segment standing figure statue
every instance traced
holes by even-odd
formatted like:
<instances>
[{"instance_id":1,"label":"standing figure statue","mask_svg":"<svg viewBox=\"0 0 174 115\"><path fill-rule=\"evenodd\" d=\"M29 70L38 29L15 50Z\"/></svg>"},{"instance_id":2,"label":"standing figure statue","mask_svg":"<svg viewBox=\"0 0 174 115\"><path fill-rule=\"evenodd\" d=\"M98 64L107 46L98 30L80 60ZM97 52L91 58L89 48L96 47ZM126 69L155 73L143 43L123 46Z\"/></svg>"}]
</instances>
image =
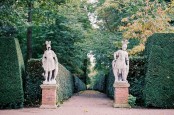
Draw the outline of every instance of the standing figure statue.
<instances>
[{"instance_id":1,"label":"standing figure statue","mask_svg":"<svg viewBox=\"0 0 174 115\"><path fill-rule=\"evenodd\" d=\"M42 66L44 70L43 76L45 77L45 82L44 80L43 84L56 84L56 77L58 73L58 60L56 54L55 55L54 51L51 50L51 41L47 41L45 42L46 46L46 50L43 55L42 60Z\"/></svg>"},{"instance_id":2,"label":"standing figure statue","mask_svg":"<svg viewBox=\"0 0 174 115\"><path fill-rule=\"evenodd\" d=\"M117 82L122 81L127 82L127 78L129 70L129 59L128 54L126 50L127 48L127 44L130 43L126 40L122 41L122 50L117 50L119 51L114 52L114 60L112 61L112 65L113 71L115 78L115 82Z\"/></svg>"}]
</instances>

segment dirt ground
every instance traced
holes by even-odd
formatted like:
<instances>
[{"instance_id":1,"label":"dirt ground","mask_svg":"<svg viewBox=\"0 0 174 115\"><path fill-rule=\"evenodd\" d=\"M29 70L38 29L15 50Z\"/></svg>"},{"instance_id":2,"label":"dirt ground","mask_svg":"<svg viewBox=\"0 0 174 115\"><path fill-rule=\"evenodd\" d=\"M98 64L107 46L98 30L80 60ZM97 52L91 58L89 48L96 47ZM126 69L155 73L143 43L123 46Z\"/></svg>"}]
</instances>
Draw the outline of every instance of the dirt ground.
<instances>
[{"instance_id":1,"label":"dirt ground","mask_svg":"<svg viewBox=\"0 0 174 115\"><path fill-rule=\"evenodd\" d=\"M99 92L93 91L85 91L78 94L76 94L71 98L63 103L61 106L56 109L48 109L30 108L26 108L14 110L0 110L0 115L174 115L174 109L157 109L131 108L114 108L112 107L113 103L113 100L109 99L105 94Z\"/></svg>"}]
</instances>

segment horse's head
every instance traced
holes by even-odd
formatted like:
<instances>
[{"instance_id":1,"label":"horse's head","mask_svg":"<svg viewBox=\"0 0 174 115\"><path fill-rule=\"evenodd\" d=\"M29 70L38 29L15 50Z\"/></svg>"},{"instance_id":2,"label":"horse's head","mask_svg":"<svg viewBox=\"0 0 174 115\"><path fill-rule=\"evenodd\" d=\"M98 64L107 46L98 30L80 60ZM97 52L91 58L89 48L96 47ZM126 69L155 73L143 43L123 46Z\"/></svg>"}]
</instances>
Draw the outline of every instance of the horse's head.
<instances>
[{"instance_id":1,"label":"horse's head","mask_svg":"<svg viewBox=\"0 0 174 115\"><path fill-rule=\"evenodd\" d=\"M51 41L46 41L45 44L46 44L46 48L47 50L51 50Z\"/></svg>"}]
</instances>

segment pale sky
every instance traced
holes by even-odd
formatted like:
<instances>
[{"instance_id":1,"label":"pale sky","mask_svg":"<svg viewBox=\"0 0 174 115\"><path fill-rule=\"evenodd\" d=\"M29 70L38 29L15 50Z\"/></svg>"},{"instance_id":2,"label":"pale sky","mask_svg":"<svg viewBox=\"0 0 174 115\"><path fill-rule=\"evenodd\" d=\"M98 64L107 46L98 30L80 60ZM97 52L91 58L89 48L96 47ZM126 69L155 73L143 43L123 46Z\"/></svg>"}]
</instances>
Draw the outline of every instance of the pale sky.
<instances>
[{"instance_id":1,"label":"pale sky","mask_svg":"<svg viewBox=\"0 0 174 115\"><path fill-rule=\"evenodd\" d=\"M89 3L94 3L98 2L98 0L88 0Z\"/></svg>"}]
</instances>

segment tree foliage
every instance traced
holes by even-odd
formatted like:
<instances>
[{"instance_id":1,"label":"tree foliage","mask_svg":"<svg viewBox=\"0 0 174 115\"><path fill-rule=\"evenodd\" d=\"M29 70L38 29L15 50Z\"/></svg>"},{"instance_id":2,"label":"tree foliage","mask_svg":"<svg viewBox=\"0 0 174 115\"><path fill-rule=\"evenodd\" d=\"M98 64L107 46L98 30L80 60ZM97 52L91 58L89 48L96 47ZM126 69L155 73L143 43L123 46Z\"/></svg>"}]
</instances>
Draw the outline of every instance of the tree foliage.
<instances>
[{"instance_id":1,"label":"tree foliage","mask_svg":"<svg viewBox=\"0 0 174 115\"><path fill-rule=\"evenodd\" d=\"M66 67L74 73L83 74L83 60L86 59L86 54L78 44L83 41L86 37L86 35L91 27L90 23L88 19L87 13L84 7L84 3L79 0L46 0L48 1L36 0L29 1L21 0L16 1L7 1L9 2L4 1L0 3L2 9L0 18L1 16L0 24L2 29L0 29L2 35L11 35L15 33L20 42L25 59L26 60L27 53L28 53L26 44L28 43L26 37L27 33L27 28L32 27L32 46L33 50L32 54L33 54L32 58L41 58L44 50L44 46L45 40L52 40L52 47L58 56L60 63L64 64ZM28 5L30 1L33 5L31 11L32 18L32 22L27 22Z\"/></svg>"},{"instance_id":2,"label":"tree foliage","mask_svg":"<svg viewBox=\"0 0 174 115\"><path fill-rule=\"evenodd\" d=\"M126 39L135 38L140 40L140 44L131 50L130 54L136 54L136 53L144 50L144 44L147 38L153 34L153 33L160 32L173 32L173 29L169 23L171 19L170 18L166 10L167 10L167 4L162 0L155 0L151 1L147 0L146 1L138 0L123 0L125 1L119 0L106 0L101 6L97 8L98 19L101 20L99 24L104 27L108 30L112 32L119 32L119 31L123 33L123 39Z\"/></svg>"}]
</instances>

